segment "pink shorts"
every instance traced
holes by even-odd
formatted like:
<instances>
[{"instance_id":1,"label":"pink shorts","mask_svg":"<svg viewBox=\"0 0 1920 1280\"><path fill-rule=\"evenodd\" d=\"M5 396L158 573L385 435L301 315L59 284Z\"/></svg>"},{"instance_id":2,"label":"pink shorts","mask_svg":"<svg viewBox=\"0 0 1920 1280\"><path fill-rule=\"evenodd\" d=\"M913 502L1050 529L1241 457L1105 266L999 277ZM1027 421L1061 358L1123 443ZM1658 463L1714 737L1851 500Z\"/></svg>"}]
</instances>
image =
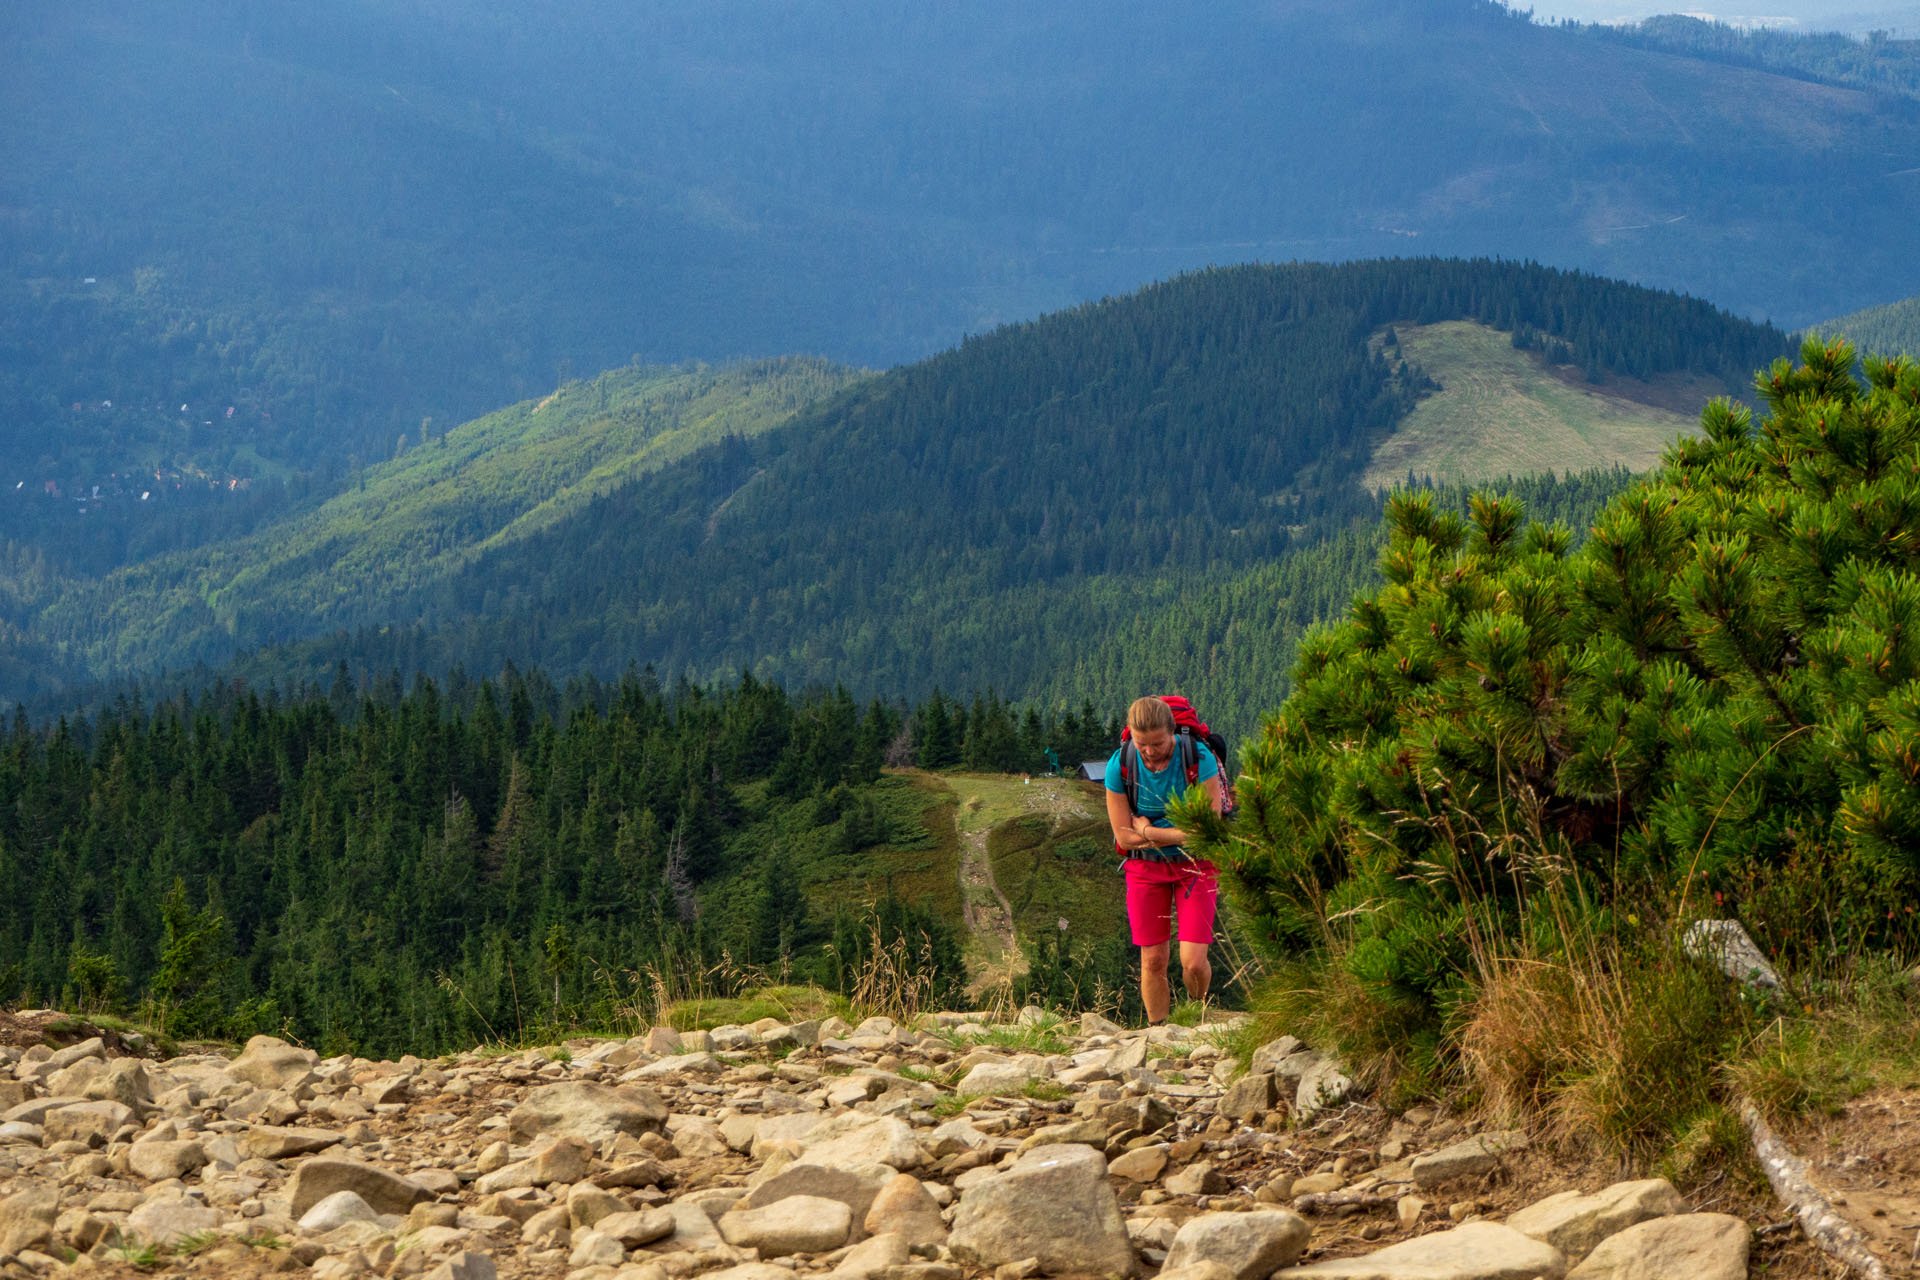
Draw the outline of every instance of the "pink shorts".
<instances>
[{"instance_id":1,"label":"pink shorts","mask_svg":"<svg viewBox=\"0 0 1920 1280\"><path fill-rule=\"evenodd\" d=\"M1128 911L1133 943L1138 946L1155 946L1169 941L1173 922L1177 916L1179 939L1184 943L1211 943L1218 895L1217 870L1211 862L1198 860L1154 861L1130 857L1125 866Z\"/></svg>"}]
</instances>

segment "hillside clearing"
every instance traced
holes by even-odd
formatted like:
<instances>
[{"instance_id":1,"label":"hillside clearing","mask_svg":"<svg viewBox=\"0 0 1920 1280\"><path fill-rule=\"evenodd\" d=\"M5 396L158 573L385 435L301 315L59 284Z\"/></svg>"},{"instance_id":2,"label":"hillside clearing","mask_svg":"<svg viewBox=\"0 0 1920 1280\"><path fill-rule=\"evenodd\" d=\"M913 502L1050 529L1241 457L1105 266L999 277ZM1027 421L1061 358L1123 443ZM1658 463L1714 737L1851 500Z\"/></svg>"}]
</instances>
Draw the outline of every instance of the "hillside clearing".
<instances>
[{"instance_id":1,"label":"hillside clearing","mask_svg":"<svg viewBox=\"0 0 1920 1280\"><path fill-rule=\"evenodd\" d=\"M1574 368L1549 368L1537 354L1514 349L1508 334L1471 320L1396 328L1401 354L1443 388L1424 399L1377 447L1362 483L1375 490L1405 481L1409 473L1443 482L1497 479L1501 476L1623 466L1636 472L1651 468L1671 441L1694 427L1699 406L1728 390L1715 379L1674 373L1651 383L1616 377L1599 386L1588 386ZM1385 331L1373 339L1379 350Z\"/></svg>"}]
</instances>

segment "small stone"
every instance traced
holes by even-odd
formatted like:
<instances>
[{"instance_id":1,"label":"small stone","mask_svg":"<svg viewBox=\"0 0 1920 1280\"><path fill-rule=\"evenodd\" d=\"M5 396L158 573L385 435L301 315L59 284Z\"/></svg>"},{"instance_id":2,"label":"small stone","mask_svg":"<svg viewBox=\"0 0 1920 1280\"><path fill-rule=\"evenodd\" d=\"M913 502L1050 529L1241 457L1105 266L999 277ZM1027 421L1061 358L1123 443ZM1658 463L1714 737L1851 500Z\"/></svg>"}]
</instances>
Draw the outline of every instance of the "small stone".
<instances>
[{"instance_id":1,"label":"small stone","mask_svg":"<svg viewBox=\"0 0 1920 1280\"><path fill-rule=\"evenodd\" d=\"M462 1251L448 1258L426 1275L425 1280L498 1280L497 1268L489 1256L469 1251Z\"/></svg>"},{"instance_id":2,"label":"small stone","mask_svg":"<svg viewBox=\"0 0 1920 1280\"><path fill-rule=\"evenodd\" d=\"M948 1233L940 1207L919 1180L910 1174L900 1173L883 1186L864 1218L865 1231L874 1235L890 1233L900 1235L911 1245L923 1246L946 1243Z\"/></svg>"},{"instance_id":3,"label":"small stone","mask_svg":"<svg viewBox=\"0 0 1920 1280\"><path fill-rule=\"evenodd\" d=\"M593 1148L582 1139L572 1136L549 1137L536 1146L531 1156L483 1176L474 1183L475 1190L481 1194L529 1186L545 1186L554 1183L573 1183L585 1177L593 1158Z\"/></svg>"},{"instance_id":4,"label":"small stone","mask_svg":"<svg viewBox=\"0 0 1920 1280\"><path fill-rule=\"evenodd\" d=\"M258 1034L249 1040L243 1052L226 1067L227 1075L262 1089L292 1092L311 1077L312 1069L319 1059L313 1051L295 1047L275 1037Z\"/></svg>"},{"instance_id":5,"label":"small stone","mask_svg":"<svg viewBox=\"0 0 1920 1280\"><path fill-rule=\"evenodd\" d=\"M1004 1063L982 1062L971 1069L954 1087L958 1095L1019 1095L1034 1077L1030 1069L1024 1064L1008 1062Z\"/></svg>"},{"instance_id":6,"label":"small stone","mask_svg":"<svg viewBox=\"0 0 1920 1280\"><path fill-rule=\"evenodd\" d=\"M1215 1262L1229 1269L1233 1280L1264 1280L1270 1273L1297 1260L1313 1230L1304 1219L1288 1210L1278 1209L1236 1213L1210 1213L1186 1222L1175 1237L1163 1265L1169 1271L1204 1262Z\"/></svg>"},{"instance_id":7,"label":"small stone","mask_svg":"<svg viewBox=\"0 0 1920 1280\"><path fill-rule=\"evenodd\" d=\"M146 1201L130 1215L128 1223L129 1234L143 1243L169 1245L182 1238L214 1230L220 1225L223 1216L216 1210L181 1199L162 1196Z\"/></svg>"},{"instance_id":8,"label":"small stone","mask_svg":"<svg viewBox=\"0 0 1920 1280\"><path fill-rule=\"evenodd\" d=\"M1295 1094L1292 1112L1295 1121L1307 1120L1327 1107L1343 1102L1353 1089L1353 1081L1342 1071L1338 1061L1330 1057L1320 1057L1301 1073Z\"/></svg>"},{"instance_id":9,"label":"small stone","mask_svg":"<svg viewBox=\"0 0 1920 1280\"><path fill-rule=\"evenodd\" d=\"M1745 1221L1724 1214L1696 1213L1658 1217L1627 1228L1599 1242L1585 1259L1569 1274L1567 1280L1664 1280L1668 1277L1683 1277L1687 1280L1746 1280L1750 1231Z\"/></svg>"},{"instance_id":10,"label":"small stone","mask_svg":"<svg viewBox=\"0 0 1920 1280\"><path fill-rule=\"evenodd\" d=\"M1176 1195L1206 1196L1224 1194L1231 1185L1208 1163L1200 1162L1188 1166L1165 1180L1163 1186L1168 1193Z\"/></svg>"},{"instance_id":11,"label":"small stone","mask_svg":"<svg viewBox=\"0 0 1920 1280\"><path fill-rule=\"evenodd\" d=\"M1245 1122L1255 1120L1275 1107L1277 1099L1273 1076L1269 1073L1255 1073L1246 1076L1230 1085L1216 1105L1218 1115L1232 1120Z\"/></svg>"},{"instance_id":12,"label":"small stone","mask_svg":"<svg viewBox=\"0 0 1920 1280\"><path fill-rule=\"evenodd\" d=\"M0 1255L15 1254L50 1242L58 1213L59 1195L49 1186L24 1190L0 1200Z\"/></svg>"},{"instance_id":13,"label":"small stone","mask_svg":"<svg viewBox=\"0 0 1920 1280\"><path fill-rule=\"evenodd\" d=\"M674 1217L668 1210L656 1207L635 1211L626 1211L609 1215L592 1224L595 1230L618 1241L626 1248L636 1248L664 1238L674 1232Z\"/></svg>"},{"instance_id":14,"label":"small stone","mask_svg":"<svg viewBox=\"0 0 1920 1280\"><path fill-rule=\"evenodd\" d=\"M582 1080L534 1089L509 1115L509 1135L523 1141L539 1135L558 1134L579 1137L593 1144L620 1134L661 1133L670 1113L659 1097L645 1088L632 1087L615 1088Z\"/></svg>"},{"instance_id":15,"label":"small stone","mask_svg":"<svg viewBox=\"0 0 1920 1280\"><path fill-rule=\"evenodd\" d=\"M907 1242L897 1235L880 1234L854 1245L840 1260L830 1273L834 1280L869 1280L890 1267L906 1263L911 1256Z\"/></svg>"},{"instance_id":16,"label":"small stone","mask_svg":"<svg viewBox=\"0 0 1920 1280\"><path fill-rule=\"evenodd\" d=\"M987 1268L1035 1256L1050 1273L1081 1272L1130 1276L1137 1266L1116 1199L1106 1177L1105 1157L1093 1148L1077 1145L1038 1147L1020 1157L1009 1171L966 1189L955 1212L950 1246L957 1259Z\"/></svg>"},{"instance_id":17,"label":"small stone","mask_svg":"<svg viewBox=\"0 0 1920 1280\"><path fill-rule=\"evenodd\" d=\"M127 1151L128 1167L136 1174L150 1182L181 1178L209 1163L207 1153L200 1143L188 1141L153 1141L133 1144Z\"/></svg>"},{"instance_id":18,"label":"small stone","mask_svg":"<svg viewBox=\"0 0 1920 1280\"><path fill-rule=\"evenodd\" d=\"M761 1208L737 1209L721 1215L717 1224L722 1236L735 1247L759 1249L764 1257L796 1253L816 1253L845 1245L853 1225L850 1211L842 1201L812 1196L790 1196Z\"/></svg>"},{"instance_id":19,"label":"small stone","mask_svg":"<svg viewBox=\"0 0 1920 1280\"><path fill-rule=\"evenodd\" d=\"M1316 1194L1323 1194L1339 1190L1345 1185L1346 1179L1339 1173L1330 1172L1312 1174L1299 1177L1294 1180L1291 1193L1295 1197Z\"/></svg>"},{"instance_id":20,"label":"small stone","mask_svg":"<svg viewBox=\"0 0 1920 1280\"><path fill-rule=\"evenodd\" d=\"M314 1205L298 1221L299 1229L313 1235L323 1235L349 1222L373 1222L380 1216L369 1203L354 1191L342 1190L328 1196Z\"/></svg>"},{"instance_id":21,"label":"small stone","mask_svg":"<svg viewBox=\"0 0 1920 1280\"><path fill-rule=\"evenodd\" d=\"M1422 1189L1432 1189L1456 1178L1481 1176L1498 1166L1502 1153L1524 1149L1528 1143L1525 1134L1518 1131L1493 1131L1468 1138L1432 1153L1415 1158L1411 1166L1413 1181Z\"/></svg>"},{"instance_id":22,"label":"small stone","mask_svg":"<svg viewBox=\"0 0 1920 1280\"><path fill-rule=\"evenodd\" d=\"M1357 1257L1321 1262L1276 1272L1273 1280L1307 1280L1311 1277L1336 1277L1340 1280L1481 1280L1537 1280L1564 1275L1565 1259L1553 1248L1495 1223L1475 1222L1450 1230L1422 1236ZM1667 1272L1668 1280L1695 1280L1690 1272Z\"/></svg>"},{"instance_id":23,"label":"small stone","mask_svg":"<svg viewBox=\"0 0 1920 1280\"><path fill-rule=\"evenodd\" d=\"M359 1162L324 1156L310 1156L297 1167L290 1188L290 1213L296 1220L321 1200L337 1191L352 1190L369 1203L377 1213L405 1215L415 1203L431 1198L431 1193L412 1181L386 1170Z\"/></svg>"},{"instance_id":24,"label":"small stone","mask_svg":"<svg viewBox=\"0 0 1920 1280\"><path fill-rule=\"evenodd\" d=\"M569 1265L575 1267L618 1266L625 1261L626 1251L619 1241L593 1230L585 1230L575 1234L571 1241Z\"/></svg>"},{"instance_id":25,"label":"small stone","mask_svg":"<svg viewBox=\"0 0 1920 1280\"><path fill-rule=\"evenodd\" d=\"M591 1227L611 1215L627 1212L630 1208L626 1202L589 1182L578 1182L569 1191L566 1201L569 1212L570 1225L575 1228Z\"/></svg>"},{"instance_id":26,"label":"small stone","mask_svg":"<svg viewBox=\"0 0 1920 1280\"><path fill-rule=\"evenodd\" d=\"M1110 1174L1137 1183L1149 1183L1160 1177L1168 1165L1168 1151L1165 1145L1158 1144L1130 1150L1110 1163L1108 1170Z\"/></svg>"},{"instance_id":27,"label":"small stone","mask_svg":"<svg viewBox=\"0 0 1920 1280\"><path fill-rule=\"evenodd\" d=\"M1603 1240L1643 1221L1686 1212L1686 1205L1675 1189L1664 1178L1616 1183L1591 1196L1572 1191L1549 1197L1508 1216L1506 1226L1554 1246L1567 1256L1570 1263L1578 1264Z\"/></svg>"},{"instance_id":28,"label":"small stone","mask_svg":"<svg viewBox=\"0 0 1920 1280\"><path fill-rule=\"evenodd\" d=\"M1395 1206L1396 1220L1399 1227L1404 1230L1410 1230L1417 1225L1427 1206L1427 1202L1416 1195L1407 1194L1400 1197Z\"/></svg>"},{"instance_id":29,"label":"small stone","mask_svg":"<svg viewBox=\"0 0 1920 1280\"><path fill-rule=\"evenodd\" d=\"M242 1146L246 1156L252 1158L276 1160L316 1152L337 1144L344 1140L341 1133L322 1129L257 1125L249 1129L243 1139Z\"/></svg>"}]
</instances>

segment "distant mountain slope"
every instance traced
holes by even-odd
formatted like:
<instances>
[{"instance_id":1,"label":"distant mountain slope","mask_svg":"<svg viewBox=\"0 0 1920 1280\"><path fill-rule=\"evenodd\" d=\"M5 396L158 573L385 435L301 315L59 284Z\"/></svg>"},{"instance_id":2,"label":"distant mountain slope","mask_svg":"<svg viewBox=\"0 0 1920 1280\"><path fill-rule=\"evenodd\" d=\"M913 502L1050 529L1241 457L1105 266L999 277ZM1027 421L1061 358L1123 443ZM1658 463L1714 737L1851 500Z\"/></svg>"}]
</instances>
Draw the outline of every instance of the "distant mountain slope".
<instances>
[{"instance_id":1,"label":"distant mountain slope","mask_svg":"<svg viewBox=\"0 0 1920 1280\"><path fill-rule=\"evenodd\" d=\"M1819 332L1846 336L1862 353L1892 356L1902 353L1920 360L1920 295L1908 299L1861 311L1814 326Z\"/></svg>"},{"instance_id":2,"label":"distant mountain slope","mask_svg":"<svg viewBox=\"0 0 1920 1280\"><path fill-rule=\"evenodd\" d=\"M661 378L629 370L570 387L548 406L519 405L366 472L366 486L253 538L123 571L55 599L25 630L96 675L224 662L242 650L309 639L293 661L316 665L344 656L402 667L493 669L506 657L562 671L618 672L634 661L703 674L751 667L795 681L838 680L890 695L993 684L1011 693L1104 681L1087 662L1116 670L1113 646L1158 636L1126 669L1159 672L1153 653L1180 654L1185 679L1210 669L1249 702L1298 629L1338 608L1371 566L1370 544L1339 535L1378 510L1356 483L1376 444L1420 399L1419 381L1369 346L1381 326L1465 319L1550 335L1583 367L1652 379L1688 370L1735 384L1785 349L1785 337L1690 300L1534 265L1418 260L1211 270L969 340L951 352L860 382L816 364ZM711 419L685 402L702 377L727 412ZM664 405L658 434L634 402ZM1191 611L1202 587L1217 604Z\"/></svg>"},{"instance_id":3,"label":"distant mountain slope","mask_svg":"<svg viewBox=\"0 0 1920 1280\"><path fill-rule=\"evenodd\" d=\"M1388 360L1403 360L1439 385L1377 446L1363 481L1370 487L1392 486L1412 476L1443 482L1470 481L1515 474L1576 471L1621 466L1638 473L1656 464L1667 445L1697 424L1699 408L1714 396L1746 397L1749 387L1699 373L1672 372L1653 383L1630 377L1589 377L1551 354L1516 348L1513 336L1472 321L1448 321L1433 325L1383 331L1375 341Z\"/></svg>"},{"instance_id":4,"label":"distant mountain slope","mask_svg":"<svg viewBox=\"0 0 1920 1280\"><path fill-rule=\"evenodd\" d=\"M804 350L873 365L918 358L966 335L1211 263L1427 252L1527 257L1694 292L1740 312L1804 323L1892 290L1919 292L1920 109L1912 101L1533 25L1484 0L1224 0L1197 8L994 0L962 6L767 0L431 4L191 5L102 0L84 5L15 6L0 60L0 389L0 474L72 488L158 460L244 480L287 465L324 483L391 453L395 437L547 391L571 371ZM58 547L82 532L53 499L0 511L0 533Z\"/></svg>"}]
</instances>

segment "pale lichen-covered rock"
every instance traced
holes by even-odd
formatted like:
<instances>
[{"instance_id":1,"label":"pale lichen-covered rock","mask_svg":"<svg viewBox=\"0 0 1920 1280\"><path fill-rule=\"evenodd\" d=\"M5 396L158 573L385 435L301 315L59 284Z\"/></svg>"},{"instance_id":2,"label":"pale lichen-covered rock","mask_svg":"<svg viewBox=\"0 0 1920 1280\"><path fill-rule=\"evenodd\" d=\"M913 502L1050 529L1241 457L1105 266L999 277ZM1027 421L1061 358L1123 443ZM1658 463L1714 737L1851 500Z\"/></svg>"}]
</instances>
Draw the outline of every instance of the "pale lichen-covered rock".
<instances>
[{"instance_id":1,"label":"pale lichen-covered rock","mask_svg":"<svg viewBox=\"0 0 1920 1280\"><path fill-rule=\"evenodd\" d=\"M1562 1280L1566 1273L1565 1258L1553 1247L1492 1222L1474 1222L1446 1231L1423 1236L1361 1256L1284 1269L1276 1273L1273 1280L1308 1280L1312 1278L1336 1278L1340 1280Z\"/></svg>"},{"instance_id":2,"label":"pale lichen-covered rock","mask_svg":"<svg viewBox=\"0 0 1920 1280\"><path fill-rule=\"evenodd\" d=\"M250 1128L242 1140L241 1146L246 1157L275 1160L321 1151L342 1142L344 1135L334 1131L310 1128L257 1125Z\"/></svg>"},{"instance_id":3,"label":"pale lichen-covered rock","mask_svg":"<svg viewBox=\"0 0 1920 1280\"><path fill-rule=\"evenodd\" d=\"M135 1123L137 1118L132 1108L118 1101L102 1100L64 1106L47 1113L42 1123L47 1144L63 1141L78 1141L93 1146L102 1146L119 1131Z\"/></svg>"},{"instance_id":4,"label":"pale lichen-covered rock","mask_svg":"<svg viewBox=\"0 0 1920 1280\"><path fill-rule=\"evenodd\" d=\"M1212 1261L1229 1269L1233 1280L1263 1280L1275 1270L1292 1264L1304 1249L1312 1232L1306 1220L1287 1210L1275 1209L1241 1213L1209 1213L1188 1221L1176 1234L1163 1265L1166 1271Z\"/></svg>"},{"instance_id":5,"label":"pale lichen-covered rock","mask_svg":"<svg viewBox=\"0 0 1920 1280\"><path fill-rule=\"evenodd\" d=\"M1686 1212L1686 1205L1676 1190L1664 1178L1617 1183L1591 1195L1574 1191L1560 1193L1511 1214L1505 1222L1508 1227L1557 1247L1573 1265L1579 1263L1603 1240L1643 1221Z\"/></svg>"},{"instance_id":6,"label":"pale lichen-covered rock","mask_svg":"<svg viewBox=\"0 0 1920 1280\"><path fill-rule=\"evenodd\" d=\"M815 1253L837 1248L846 1243L853 1223L847 1206L839 1201L815 1196L790 1196L760 1208L736 1209L721 1216L716 1224L727 1242L737 1247L758 1249L764 1258L800 1253Z\"/></svg>"},{"instance_id":7,"label":"pale lichen-covered rock","mask_svg":"<svg viewBox=\"0 0 1920 1280\"><path fill-rule=\"evenodd\" d=\"M0 1200L0 1255L15 1254L49 1244L58 1213L59 1197L54 1187L46 1186L24 1190Z\"/></svg>"},{"instance_id":8,"label":"pale lichen-covered rock","mask_svg":"<svg viewBox=\"0 0 1920 1280\"><path fill-rule=\"evenodd\" d=\"M963 1194L954 1219L949 1245L961 1260L988 1267L1035 1257L1050 1272L1085 1272L1126 1276L1135 1273L1137 1265L1116 1198L1107 1180L1105 1156L1088 1146L1064 1145L1036 1148L1020 1158L1010 1171L975 1184Z\"/></svg>"},{"instance_id":9,"label":"pale lichen-covered rock","mask_svg":"<svg viewBox=\"0 0 1920 1280\"><path fill-rule=\"evenodd\" d=\"M1746 1223L1729 1215L1703 1213L1666 1216L1641 1222L1601 1241L1567 1280L1745 1280L1751 1233Z\"/></svg>"},{"instance_id":10,"label":"pale lichen-covered rock","mask_svg":"<svg viewBox=\"0 0 1920 1280\"><path fill-rule=\"evenodd\" d=\"M250 1039L241 1055L228 1064L226 1071L229 1076L265 1090L277 1090L291 1093L309 1079L319 1059L315 1052L290 1045L276 1037L257 1035Z\"/></svg>"},{"instance_id":11,"label":"pale lichen-covered rock","mask_svg":"<svg viewBox=\"0 0 1920 1280\"><path fill-rule=\"evenodd\" d=\"M662 1100L648 1089L634 1087L614 1088L593 1082L582 1081L551 1085L533 1090L509 1115L509 1133L519 1141L547 1134L561 1134L579 1137L594 1143L622 1134L662 1133L670 1113Z\"/></svg>"},{"instance_id":12,"label":"pale lichen-covered rock","mask_svg":"<svg viewBox=\"0 0 1920 1280\"><path fill-rule=\"evenodd\" d=\"M1482 1176L1498 1166L1503 1153L1524 1149L1528 1142L1521 1131L1493 1131L1464 1139L1435 1152L1415 1158L1411 1164L1413 1180L1421 1189L1431 1189L1457 1178Z\"/></svg>"},{"instance_id":13,"label":"pale lichen-covered rock","mask_svg":"<svg viewBox=\"0 0 1920 1280\"><path fill-rule=\"evenodd\" d=\"M896 1175L881 1188L864 1218L864 1228L871 1235L894 1234L903 1237L911 1245L927 1246L944 1243L949 1236L940 1206L919 1180L910 1174L902 1173Z\"/></svg>"},{"instance_id":14,"label":"pale lichen-covered rock","mask_svg":"<svg viewBox=\"0 0 1920 1280\"><path fill-rule=\"evenodd\" d=\"M367 1201L353 1191L342 1190L326 1197L314 1205L301 1216L297 1225L301 1231L314 1235L325 1234L351 1222L374 1222L380 1216Z\"/></svg>"},{"instance_id":15,"label":"pale lichen-covered rock","mask_svg":"<svg viewBox=\"0 0 1920 1280\"><path fill-rule=\"evenodd\" d=\"M387 1170L359 1162L326 1156L312 1156L302 1162L296 1170L289 1189L290 1213L296 1220L321 1200L341 1190L353 1190L379 1213L404 1215L419 1201L431 1199L431 1193L413 1181Z\"/></svg>"},{"instance_id":16,"label":"pale lichen-covered rock","mask_svg":"<svg viewBox=\"0 0 1920 1280\"><path fill-rule=\"evenodd\" d=\"M198 1141L154 1141L133 1144L127 1151L128 1166L136 1174L150 1182L182 1177L208 1164L208 1153Z\"/></svg>"},{"instance_id":17,"label":"pale lichen-covered rock","mask_svg":"<svg viewBox=\"0 0 1920 1280\"><path fill-rule=\"evenodd\" d=\"M144 1244L170 1245L184 1238L216 1230L222 1222L222 1215L217 1210L180 1198L165 1196L147 1200L131 1213L128 1223L128 1235Z\"/></svg>"}]
</instances>

